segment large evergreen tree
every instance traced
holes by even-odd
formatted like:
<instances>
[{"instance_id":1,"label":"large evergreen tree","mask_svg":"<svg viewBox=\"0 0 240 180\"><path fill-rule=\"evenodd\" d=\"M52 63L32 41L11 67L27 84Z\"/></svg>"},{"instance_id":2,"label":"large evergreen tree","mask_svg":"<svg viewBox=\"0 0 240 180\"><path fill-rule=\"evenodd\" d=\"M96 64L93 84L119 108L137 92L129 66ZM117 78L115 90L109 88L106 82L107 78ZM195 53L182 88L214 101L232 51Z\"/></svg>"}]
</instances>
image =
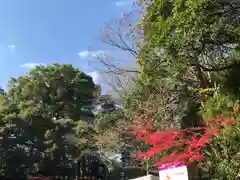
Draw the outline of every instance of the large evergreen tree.
<instances>
[{"instance_id":1,"label":"large evergreen tree","mask_svg":"<svg viewBox=\"0 0 240 180\"><path fill-rule=\"evenodd\" d=\"M47 67L41 66L37 67L24 76L11 80L9 88L5 96L1 96L0 113L0 133L1 137L0 141L1 155L0 153L1 163L0 171L3 176L11 178L21 177L41 171L45 175L71 175L75 174L74 161L80 154L82 150L90 149L94 146L91 131L94 132L88 120L93 117L89 111L83 110L84 106L91 104L93 99L93 92L95 88L92 78L69 65L63 65L55 64Z\"/></svg>"}]
</instances>

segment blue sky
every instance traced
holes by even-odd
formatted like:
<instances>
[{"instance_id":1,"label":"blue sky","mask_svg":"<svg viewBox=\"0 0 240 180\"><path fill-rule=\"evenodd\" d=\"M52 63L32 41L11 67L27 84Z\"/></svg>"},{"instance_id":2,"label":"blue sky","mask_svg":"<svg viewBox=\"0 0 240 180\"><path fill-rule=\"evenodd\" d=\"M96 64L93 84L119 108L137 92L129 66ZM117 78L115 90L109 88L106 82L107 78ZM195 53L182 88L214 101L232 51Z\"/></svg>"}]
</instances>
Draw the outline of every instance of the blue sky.
<instances>
[{"instance_id":1,"label":"blue sky","mask_svg":"<svg viewBox=\"0 0 240 180\"><path fill-rule=\"evenodd\" d=\"M5 88L10 77L17 77L24 74L37 64L68 63L72 64L87 73L91 73L97 82L97 73L94 74L94 67L89 66L88 59L89 53L87 53L88 48L100 40L100 31L104 24L111 20L118 19L122 12L129 12L132 7L132 0L46 0L0 0L0 59L1 63L0 70L0 85ZM102 44L98 51L106 51L108 47Z\"/></svg>"}]
</instances>

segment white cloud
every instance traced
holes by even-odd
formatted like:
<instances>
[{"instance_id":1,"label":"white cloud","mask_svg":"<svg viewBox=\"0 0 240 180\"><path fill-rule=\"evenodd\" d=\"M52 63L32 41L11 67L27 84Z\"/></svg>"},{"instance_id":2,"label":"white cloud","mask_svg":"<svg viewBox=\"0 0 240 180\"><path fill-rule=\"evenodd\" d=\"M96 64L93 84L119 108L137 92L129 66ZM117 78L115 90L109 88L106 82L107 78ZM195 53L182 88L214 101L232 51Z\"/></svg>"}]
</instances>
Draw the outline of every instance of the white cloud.
<instances>
[{"instance_id":1,"label":"white cloud","mask_svg":"<svg viewBox=\"0 0 240 180\"><path fill-rule=\"evenodd\" d=\"M20 66L20 67L30 69L35 68L37 66L43 65L43 66L46 64L40 63L28 62L30 63L25 63L21 65Z\"/></svg>"},{"instance_id":2,"label":"white cloud","mask_svg":"<svg viewBox=\"0 0 240 180\"><path fill-rule=\"evenodd\" d=\"M14 51L16 47L15 45L11 44L12 45L8 45L7 48L8 48L10 52L14 52Z\"/></svg>"},{"instance_id":3,"label":"white cloud","mask_svg":"<svg viewBox=\"0 0 240 180\"><path fill-rule=\"evenodd\" d=\"M85 57L89 56L89 51L81 51L83 52L79 52L78 55L81 57Z\"/></svg>"},{"instance_id":4,"label":"white cloud","mask_svg":"<svg viewBox=\"0 0 240 180\"><path fill-rule=\"evenodd\" d=\"M92 57L96 57L103 56L107 54L107 52L100 50L96 51L82 51L77 54L82 58Z\"/></svg>"},{"instance_id":5,"label":"white cloud","mask_svg":"<svg viewBox=\"0 0 240 180\"><path fill-rule=\"evenodd\" d=\"M118 1L114 3L116 5L114 6L121 7L128 5L129 3L125 1Z\"/></svg>"},{"instance_id":6,"label":"white cloud","mask_svg":"<svg viewBox=\"0 0 240 180\"><path fill-rule=\"evenodd\" d=\"M113 4L117 7L123 7L131 4L135 1L133 0L120 0L118 1L117 1Z\"/></svg>"}]
</instances>

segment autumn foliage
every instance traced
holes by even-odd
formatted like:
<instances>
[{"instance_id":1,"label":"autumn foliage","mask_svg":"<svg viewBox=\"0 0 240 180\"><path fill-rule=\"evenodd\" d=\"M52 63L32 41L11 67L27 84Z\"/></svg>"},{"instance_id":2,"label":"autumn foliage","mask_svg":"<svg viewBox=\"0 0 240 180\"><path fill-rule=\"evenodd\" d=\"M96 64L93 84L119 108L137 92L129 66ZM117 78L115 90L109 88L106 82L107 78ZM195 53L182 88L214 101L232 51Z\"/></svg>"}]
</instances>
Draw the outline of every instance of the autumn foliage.
<instances>
[{"instance_id":1,"label":"autumn foliage","mask_svg":"<svg viewBox=\"0 0 240 180\"><path fill-rule=\"evenodd\" d=\"M222 128L228 125L233 125L238 122L229 118L225 116L217 116L212 120L207 123L202 127L187 129L171 129L163 131L154 131L153 129L152 120L145 124L140 123L134 126L133 133L137 140L143 141L146 144L150 145L150 148L145 152L141 152L136 155L137 158L142 159L150 159L156 155L160 155L162 157L154 164L160 166L166 164L171 164L180 163L189 164L189 163L201 161L205 159L201 152L211 141L215 137L222 133ZM167 152L168 155L162 155Z\"/></svg>"}]
</instances>

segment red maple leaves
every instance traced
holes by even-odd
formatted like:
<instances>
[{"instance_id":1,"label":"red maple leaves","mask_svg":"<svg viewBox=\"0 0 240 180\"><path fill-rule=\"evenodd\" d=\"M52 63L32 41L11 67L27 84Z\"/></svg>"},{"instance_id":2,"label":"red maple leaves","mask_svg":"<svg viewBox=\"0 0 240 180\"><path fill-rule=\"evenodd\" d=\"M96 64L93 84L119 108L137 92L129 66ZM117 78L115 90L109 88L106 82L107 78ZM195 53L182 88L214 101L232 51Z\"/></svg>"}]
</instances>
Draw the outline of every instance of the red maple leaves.
<instances>
[{"instance_id":1,"label":"red maple leaves","mask_svg":"<svg viewBox=\"0 0 240 180\"><path fill-rule=\"evenodd\" d=\"M201 150L208 144L211 142L212 138L221 134L221 130L223 126L226 126L230 124L236 124L237 122L236 120L232 120L225 116L218 116L208 123L203 127L180 130L181 129L173 129L162 131L154 131L152 125L152 121L150 121L146 124L137 124L134 128L133 133L137 140L140 140L147 144L151 146L148 151L139 153L135 157L142 159L147 159L151 158L156 155L165 152L169 152L170 154L161 158L160 160L154 164L158 166L165 164L169 164L180 163L188 164L192 162L201 161L206 158L201 154Z\"/></svg>"}]
</instances>

